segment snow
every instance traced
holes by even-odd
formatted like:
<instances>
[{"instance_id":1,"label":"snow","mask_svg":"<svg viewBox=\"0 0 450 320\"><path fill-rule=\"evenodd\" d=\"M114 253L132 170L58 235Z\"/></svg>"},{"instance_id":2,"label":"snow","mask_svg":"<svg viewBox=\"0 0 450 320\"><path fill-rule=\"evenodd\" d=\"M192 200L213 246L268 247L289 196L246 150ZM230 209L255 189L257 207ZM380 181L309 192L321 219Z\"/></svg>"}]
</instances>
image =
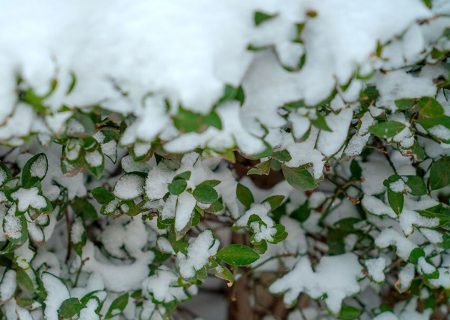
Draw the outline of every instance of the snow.
<instances>
[{"instance_id":1,"label":"snow","mask_svg":"<svg viewBox=\"0 0 450 320\"><path fill-rule=\"evenodd\" d=\"M176 214L177 198L178 197L174 195L170 195L165 201L163 209L161 213L161 217L164 219L167 219L174 218Z\"/></svg>"},{"instance_id":2,"label":"snow","mask_svg":"<svg viewBox=\"0 0 450 320\"><path fill-rule=\"evenodd\" d=\"M159 164L159 165L151 170L148 175L146 179L145 187L145 191L147 196L150 200L162 198L168 191L168 184L172 181L173 177L173 173L167 168L163 164Z\"/></svg>"},{"instance_id":3,"label":"snow","mask_svg":"<svg viewBox=\"0 0 450 320\"><path fill-rule=\"evenodd\" d=\"M160 251L163 252L167 253L174 254L175 252L170 243L166 238L162 237L159 237L157 241L157 245Z\"/></svg>"},{"instance_id":4,"label":"snow","mask_svg":"<svg viewBox=\"0 0 450 320\"><path fill-rule=\"evenodd\" d=\"M96 151L86 153L85 158L86 161L90 167L98 167L102 165L103 161L103 157L101 153L97 150L94 150Z\"/></svg>"},{"instance_id":5,"label":"snow","mask_svg":"<svg viewBox=\"0 0 450 320\"><path fill-rule=\"evenodd\" d=\"M83 234L85 233L85 230L83 225L81 221L77 219L72 223L71 234L71 241L76 244L79 243L81 243Z\"/></svg>"},{"instance_id":6,"label":"snow","mask_svg":"<svg viewBox=\"0 0 450 320\"><path fill-rule=\"evenodd\" d=\"M298 113L291 112L288 118L292 125L293 130L293 134L296 139L301 139L307 132L310 127L310 121L308 118L298 114Z\"/></svg>"},{"instance_id":7,"label":"snow","mask_svg":"<svg viewBox=\"0 0 450 320\"><path fill-rule=\"evenodd\" d=\"M319 135L317 145L317 149L322 152L326 156L331 156L337 152L341 148L347 137L348 130L350 123L352 119L353 113L351 109L343 109L340 113L336 115L332 113L326 117L326 121L332 132L322 130Z\"/></svg>"},{"instance_id":8,"label":"snow","mask_svg":"<svg viewBox=\"0 0 450 320\"><path fill-rule=\"evenodd\" d=\"M273 241L273 237L276 233L276 229L271 226L269 226L269 227L265 225L255 221L255 222L250 223L250 228L254 234L254 238L256 242L259 242L263 240L270 241L268 242Z\"/></svg>"},{"instance_id":9,"label":"snow","mask_svg":"<svg viewBox=\"0 0 450 320\"><path fill-rule=\"evenodd\" d=\"M322 153L315 148L316 143L319 132L320 131L316 128L312 126L308 137L304 142L298 143L292 140L292 137L286 138L285 146L292 158L286 165L290 167L297 167L301 165L308 164L312 164L313 171L313 175L315 179L319 179L323 173L324 161L324 157Z\"/></svg>"},{"instance_id":10,"label":"snow","mask_svg":"<svg viewBox=\"0 0 450 320\"><path fill-rule=\"evenodd\" d=\"M383 43L388 41L392 36L400 34L415 19L428 16L426 9L419 1L412 1L404 0L395 2L387 0L371 2L361 6L359 1L355 0L349 1L330 1L308 2L308 9L316 11L317 15L306 24L303 36L307 56L308 58L300 74L300 86L303 90L305 101L309 104L314 104L326 98L331 92L336 80L341 84L347 83L351 76L357 64L362 64L367 61L369 56L375 49L376 44L373 40L378 39ZM397 12L402 12L401 16Z\"/></svg>"},{"instance_id":11,"label":"snow","mask_svg":"<svg viewBox=\"0 0 450 320\"><path fill-rule=\"evenodd\" d=\"M403 180L399 179L389 184L389 189L393 191L394 192L401 193L405 191L406 187L405 182Z\"/></svg>"},{"instance_id":12,"label":"snow","mask_svg":"<svg viewBox=\"0 0 450 320\"><path fill-rule=\"evenodd\" d=\"M372 259L368 259L364 262L367 268L369 276L376 282L383 282L385 278L384 270L386 266L386 261L383 257L379 257L379 258Z\"/></svg>"},{"instance_id":13,"label":"snow","mask_svg":"<svg viewBox=\"0 0 450 320\"><path fill-rule=\"evenodd\" d=\"M362 200L362 204L365 209L371 213L377 215L386 215L390 217L395 219L397 216L395 212L381 200L373 196L369 195L366 194Z\"/></svg>"},{"instance_id":14,"label":"snow","mask_svg":"<svg viewBox=\"0 0 450 320\"><path fill-rule=\"evenodd\" d=\"M86 307L81 310L80 313L80 319L89 320L100 320L100 316L96 314L96 309L98 308L99 302L95 299L91 299L86 303Z\"/></svg>"},{"instance_id":15,"label":"snow","mask_svg":"<svg viewBox=\"0 0 450 320\"><path fill-rule=\"evenodd\" d=\"M437 231L435 230L424 228L420 228L420 231L430 242L435 244L440 243L443 241L443 235Z\"/></svg>"},{"instance_id":16,"label":"snow","mask_svg":"<svg viewBox=\"0 0 450 320\"><path fill-rule=\"evenodd\" d=\"M166 112L166 108L163 95L159 95L147 97L145 100L145 107L139 109L139 116L133 124L126 129L121 139L121 143L125 145L135 142L136 140L151 141L170 124L170 117ZM152 122L152 126L148 124Z\"/></svg>"},{"instance_id":17,"label":"snow","mask_svg":"<svg viewBox=\"0 0 450 320\"><path fill-rule=\"evenodd\" d=\"M417 297L413 297L408 301L401 302L396 305L394 309L400 320L414 319L421 320L425 320L430 319L431 314L433 313L433 309L431 308L426 308L421 312L417 311L418 304Z\"/></svg>"},{"instance_id":18,"label":"snow","mask_svg":"<svg viewBox=\"0 0 450 320\"><path fill-rule=\"evenodd\" d=\"M398 317L390 311L387 311L380 314L373 318L373 320L398 320Z\"/></svg>"},{"instance_id":19,"label":"snow","mask_svg":"<svg viewBox=\"0 0 450 320\"><path fill-rule=\"evenodd\" d=\"M397 250L397 255L404 260L407 261L411 252L417 246L402 234L392 228L388 228L381 231L381 232L375 240L376 245L381 248L385 248L392 245L395 245Z\"/></svg>"},{"instance_id":20,"label":"snow","mask_svg":"<svg viewBox=\"0 0 450 320\"><path fill-rule=\"evenodd\" d=\"M222 129L220 130L211 126L205 131L201 133L197 133L193 132L185 134L173 140L165 145L166 150L173 153L178 153L190 151L198 147L204 148L208 146L214 150L220 151L224 151L235 146L235 144L246 154L252 155L264 151L265 147L262 141L248 132L240 116L240 107L238 103L234 102L221 105L217 112L222 121Z\"/></svg>"},{"instance_id":21,"label":"snow","mask_svg":"<svg viewBox=\"0 0 450 320\"><path fill-rule=\"evenodd\" d=\"M133 152L137 157L141 157L145 155L149 152L151 148L151 144L149 143L139 143L139 142L134 144ZM114 142L116 141L112 141L110 142Z\"/></svg>"},{"instance_id":22,"label":"snow","mask_svg":"<svg viewBox=\"0 0 450 320\"><path fill-rule=\"evenodd\" d=\"M161 1L150 2L140 1L131 6L118 3L101 2L97 3L71 1L57 6L59 17L53 17L54 1L48 0L37 6L27 0L13 5L4 5L2 9L2 27L7 35L12 30L20 30L14 39L3 35L0 43L16 53L16 57L6 60L13 65L23 64L24 78L34 86L39 93L45 92L56 67L51 59L52 52L61 66L59 72L61 84L50 101L53 108L62 104L59 100L68 99L67 104L88 105L107 98L104 104L111 108L130 112L132 100L138 100L145 92L160 92L169 94L171 102L180 102L196 111L205 112L221 95L224 82L236 84L249 64L251 55L246 49L251 26L250 5L241 6L235 1L217 4L201 1L187 5L182 0L171 4ZM69 69L77 75L77 86L67 98L63 94L70 80ZM118 80L119 86L130 92L128 100L118 94L107 76ZM26 31L29 25L39 25L31 39ZM182 56L173 53L182 51L186 46L191 49ZM27 42L29 47L27 51L21 50L20 43ZM24 8L19 16L14 13L17 5ZM190 21L179 27L171 21ZM159 33L148 33L141 30L159 30ZM116 24L117 19L124 22L120 28ZM85 27L73 31L72 25ZM133 51L136 56L122 55ZM146 64L140 62L145 58Z\"/></svg>"},{"instance_id":23,"label":"snow","mask_svg":"<svg viewBox=\"0 0 450 320\"><path fill-rule=\"evenodd\" d=\"M276 244L270 245L267 250L258 260L254 262L254 265L258 264L263 261L269 258L279 254L294 253L305 254L308 250L308 243L306 237L305 232L297 221L286 216L283 216L280 221L283 226L288 234L285 240ZM278 269L278 264L276 260L272 260L264 264L256 269L259 271L274 271Z\"/></svg>"},{"instance_id":24,"label":"snow","mask_svg":"<svg viewBox=\"0 0 450 320\"><path fill-rule=\"evenodd\" d=\"M142 254L142 250L148 241L148 236L143 222L140 216L133 218L121 217L114 220L109 223L98 237L107 252L111 255L122 259L127 257L127 255L137 259Z\"/></svg>"},{"instance_id":25,"label":"snow","mask_svg":"<svg viewBox=\"0 0 450 320\"><path fill-rule=\"evenodd\" d=\"M47 203L45 198L39 194L39 189L35 187L29 189L23 188L19 189L10 195L15 201L16 199L18 204L17 206L19 210L23 212L26 211L30 208L41 209L46 207Z\"/></svg>"},{"instance_id":26,"label":"snow","mask_svg":"<svg viewBox=\"0 0 450 320\"><path fill-rule=\"evenodd\" d=\"M196 204L196 200L191 193L185 191L181 194L179 196L177 200L176 206L175 221L175 228L178 232L184 229L190 220L194 209Z\"/></svg>"},{"instance_id":27,"label":"snow","mask_svg":"<svg viewBox=\"0 0 450 320\"><path fill-rule=\"evenodd\" d=\"M339 312L341 305L343 299L360 291L360 287L357 280L361 275L361 267L358 261L357 256L351 253L347 253L343 255L322 257L314 272L309 259L305 257L300 258L294 268L284 276L273 283L270 287L270 291L274 293L285 293L284 301L289 304L295 301L299 294L304 292L314 298L319 298L324 294L328 295L324 299L329 309L334 313Z\"/></svg>"},{"instance_id":28,"label":"snow","mask_svg":"<svg viewBox=\"0 0 450 320\"><path fill-rule=\"evenodd\" d=\"M46 174L47 170L47 166L48 166L46 157L44 155L40 155L32 164L30 168L30 173L32 177L36 177L40 179L44 178Z\"/></svg>"},{"instance_id":29,"label":"snow","mask_svg":"<svg viewBox=\"0 0 450 320\"><path fill-rule=\"evenodd\" d=\"M128 200L136 198L140 196L143 191L144 179L140 176L136 174L125 174L118 180L114 188L114 194L119 198L124 200Z\"/></svg>"},{"instance_id":30,"label":"snow","mask_svg":"<svg viewBox=\"0 0 450 320\"><path fill-rule=\"evenodd\" d=\"M294 256L272 259L257 270L277 273L270 291L285 294L284 302L296 302L301 292L324 302L333 315L322 313L322 302L313 302L300 313L290 309L289 319L337 316L343 300L356 294L366 300L369 291L375 298L362 318L375 317L384 287L396 285L401 292L409 287L417 271L420 277L438 271L439 277L428 281L429 287L450 287L449 256L441 247L444 237L437 218L424 217L418 212L439 204L437 191L422 197L413 197L403 179L389 184L388 189L404 194L404 209L397 215L387 203L384 180L393 175L414 175L429 171L430 158L417 164L409 152L416 140L433 159L449 154L450 129L443 124L423 129L396 107L395 100L406 98L435 97L450 116L449 101L437 83L449 76L446 66L429 55L432 49L447 51L450 43L442 33L450 24L448 16L450 7L441 0L433 1L433 9L428 11L421 0L379 0L362 3L358 0L212 1L201 0L97 1L19 0L0 4L0 77L0 131L1 157L19 179L10 181L0 194L1 241L21 239L25 230L29 238L12 249L11 260L35 279L41 276L48 295L43 306L35 301L29 312L15 301L15 272L7 269L0 287L1 311L9 319L58 319L57 310L64 299L97 291L81 312L80 319L99 319L95 309L106 306L121 293L142 289L143 299L131 299L123 318L166 318L166 311L197 292L197 273L214 265L219 242L229 243L229 225L246 229L254 241L273 241L276 222L286 226L287 240L271 245L252 266L281 254ZM283 164L290 167L307 166L314 178L352 184L348 157L354 158L362 168L362 178L344 191L325 180L314 193L297 192L285 180L266 191L223 158L221 153L257 154L267 149L288 151L292 158ZM365 217L353 227L375 239L376 248L363 248L360 254L328 255L325 226L331 227L341 219ZM115 217L100 217L94 222L80 220L70 208L68 212L72 227L66 230L64 218L57 215L61 200L89 197L88 190L98 186L112 187L116 198L105 205L105 213ZM189 228L195 210L207 209L206 205L197 202L191 191L201 182L211 179L222 181L216 188L225 206L209 224L209 212L195 228ZM197 132L186 132L174 125L181 108L206 116L215 111L223 128L205 125ZM264 200L271 195L284 195L287 214L309 199L310 218L301 224L285 215L279 219ZM382 119L402 122L406 127L387 142L392 145L381 149L381 142L369 133L370 126ZM376 319L419 319L429 317L432 311L417 312L417 299L413 298L380 315ZM50 170L43 155L31 165L31 175L42 180L40 187L22 188L18 171L32 154L46 153ZM106 166L102 178L92 180L90 174L70 166L67 175L61 172L60 157L73 161L82 156L89 167ZM248 210L235 199L237 180L250 188L256 200ZM169 195L168 188L175 175L190 171L186 190L179 195ZM361 91L374 84L381 96L367 109L358 102ZM243 88L246 99L221 101L225 87ZM73 244L85 243L81 257L74 254L66 261L67 231ZM346 252L367 244L352 233L343 238ZM422 247L427 256L419 258L417 266L407 263L412 249ZM43 108L22 101L27 91L42 97ZM271 14L275 17L256 27L253 20L256 10ZM117 142L105 133L110 122L120 123ZM319 115L324 115L331 132L312 125ZM92 133L82 119L92 112L97 119ZM96 149L83 150L83 139L93 137L98 142ZM133 202L146 211L133 217L126 216ZM332 212L322 221L325 200L331 198ZM180 251L173 241L180 239L189 246ZM159 261L159 251L170 254L165 262ZM54 212L37 215L52 203ZM5 183L6 173L0 170L0 186ZM358 200L369 214L357 211ZM248 222L253 214L263 221ZM82 269L72 289L77 269ZM145 157L144 161L135 161L132 156ZM161 219L173 225L161 227ZM53 82L57 86L47 95ZM67 90L76 79L72 92Z\"/></svg>"},{"instance_id":31,"label":"snow","mask_svg":"<svg viewBox=\"0 0 450 320\"><path fill-rule=\"evenodd\" d=\"M178 276L171 271L163 267L157 270L155 274L145 279L142 285L144 292L147 292L152 295L155 300L162 302L170 302L174 300L183 300L187 298L186 294L183 287L178 286Z\"/></svg>"},{"instance_id":32,"label":"snow","mask_svg":"<svg viewBox=\"0 0 450 320\"><path fill-rule=\"evenodd\" d=\"M0 300L3 302L12 298L13 297L16 290L16 271L10 269L3 272L2 277L0 285Z\"/></svg>"},{"instance_id":33,"label":"snow","mask_svg":"<svg viewBox=\"0 0 450 320\"><path fill-rule=\"evenodd\" d=\"M385 191L385 188L382 182L389 177L394 174L394 172L387 161L387 160L377 154L376 156L372 156L368 162L364 162L360 163L362 170L362 175L364 179L362 183L362 187L364 194L369 195L374 195L379 194Z\"/></svg>"},{"instance_id":34,"label":"snow","mask_svg":"<svg viewBox=\"0 0 450 320\"><path fill-rule=\"evenodd\" d=\"M420 257L418 260L418 268L421 272L425 274L429 274L433 273L436 269L435 267L426 261L424 257Z\"/></svg>"},{"instance_id":35,"label":"snow","mask_svg":"<svg viewBox=\"0 0 450 320\"><path fill-rule=\"evenodd\" d=\"M7 176L6 172L1 168L0 169L0 186L4 184L6 182Z\"/></svg>"},{"instance_id":36,"label":"snow","mask_svg":"<svg viewBox=\"0 0 450 320\"><path fill-rule=\"evenodd\" d=\"M254 234L256 242L257 241L265 240L272 241L274 236L277 232L274 221L269 217L270 207L269 203L264 203L260 204L252 204L251 208L246 211L235 223L236 226L242 227L246 227L251 216L254 215L258 216L262 222L256 221L252 222L249 226Z\"/></svg>"},{"instance_id":37,"label":"snow","mask_svg":"<svg viewBox=\"0 0 450 320\"><path fill-rule=\"evenodd\" d=\"M368 133L361 136L362 135L353 135L350 140L345 150L345 154L348 156L352 157L356 156L360 154L367 143L370 137L370 133Z\"/></svg>"},{"instance_id":38,"label":"snow","mask_svg":"<svg viewBox=\"0 0 450 320\"><path fill-rule=\"evenodd\" d=\"M374 81L380 94L378 105L383 106L391 110L396 110L395 100L406 98L419 98L425 96L434 96L436 92L436 88L431 79L413 76L413 75L402 70L390 71L386 74L379 73L374 77Z\"/></svg>"},{"instance_id":39,"label":"snow","mask_svg":"<svg viewBox=\"0 0 450 320\"><path fill-rule=\"evenodd\" d=\"M409 263L399 271L399 278L400 290L404 290L408 289L411 284L412 280L414 279L415 269L414 265L410 263Z\"/></svg>"},{"instance_id":40,"label":"snow","mask_svg":"<svg viewBox=\"0 0 450 320\"><path fill-rule=\"evenodd\" d=\"M45 290L47 294L45 301L45 307L44 311L45 319L52 320L58 320L58 310L64 300L68 299L70 296L69 292L65 284L58 278L50 273L45 272L42 276L42 280Z\"/></svg>"},{"instance_id":41,"label":"snow","mask_svg":"<svg viewBox=\"0 0 450 320\"><path fill-rule=\"evenodd\" d=\"M89 272L96 273L100 275L107 289L116 292L120 292L137 289L142 285L142 281L148 276L148 265L153 260L154 256L153 252L149 251L141 253L133 263L120 265L106 262L101 262L107 260L99 254L95 254L95 246L88 240L83 248L83 260L87 259L82 270Z\"/></svg>"},{"instance_id":42,"label":"snow","mask_svg":"<svg viewBox=\"0 0 450 320\"><path fill-rule=\"evenodd\" d=\"M22 235L22 227L20 218L14 215L14 213L10 213L5 216L5 217L3 221L3 230L7 238L15 239L19 239Z\"/></svg>"},{"instance_id":43,"label":"snow","mask_svg":"<svg viewBox=\"0 0 450 320\"><path fill-rule=\"evenodd\" d=\"M446 140L450 140L450 129L442 125L437 125L435 126L434 126L427 130L431 133L431 134L440 139L446 141Z\"/></svg>"},{"instance_id":44,"label":"snow","mask_svg":"<svg viewBox=\"0 0 450 320\"><path fill-rule=\"evenodd\" d=\"M414 211L404 209L400 216L400 225L404 232L407 236L413 232L413 226L426 227L430 228L435 227L439 225L439 218L429 218L422 216L418 213Z\"/></svg>"},{"instance_id":45,"label":"snow","mask_svg":"<svg viewBox=\"0 0 450 320\"><path fill-rule=\"evenodd\" d=\"M209 258L217 253L218 248L220 244L218 240L214 239L212 232L210 230L206 230L197 236L189 245L186 255L180 252L177 255L177 261L179 268L181 276L185 278L193 278L198 270L202 268L209 262Z\"/></svg>"},{"instance_id":46,"label":"snow","mask_svg":"<svg viewBox=\"0 0 450 320\"><path fill-rule=\"evenodd\" d=\"M314 192L309 196L309 207L312 208L317 208L323 204L327 197L326 197L325 193L318 191Z\"/></svg>"},{"instance_id":47,"label":"snow","mask_svg":"<svg viewBox=\"0 0 450 320\"><path fill-rule=\"evenodd\" d=\"M450 288L450 272L449 267L442 267L437 269L438 273L439 271L439 277L436 279L430 279L430 283L431 282L433 286L438 287L446 288L446 289Z\"/></svg>"}]
</instances>

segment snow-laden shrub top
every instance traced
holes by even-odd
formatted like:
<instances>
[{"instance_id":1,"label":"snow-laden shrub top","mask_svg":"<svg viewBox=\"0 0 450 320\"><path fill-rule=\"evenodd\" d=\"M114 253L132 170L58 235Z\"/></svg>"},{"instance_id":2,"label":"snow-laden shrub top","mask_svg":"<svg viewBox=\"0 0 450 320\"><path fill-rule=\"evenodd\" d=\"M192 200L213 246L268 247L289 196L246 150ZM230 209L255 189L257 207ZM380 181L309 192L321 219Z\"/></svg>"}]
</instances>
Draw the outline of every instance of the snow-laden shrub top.
<instances>
[{"instance_id":1,"label":"snow-laden shrub top","mask_svg":"<svg viewBox=\"0 0 450 320\"><path fill-rule=\"evenodd\" d=\"M449 1L387 0L197 1L16 0L0 3L0 246L0 314L7 319L163 319L184 310L178 306L195 295L206 278L216 276L231 285L251 278L275 295L283 295L284 313L272 316L294 319L338 318L345 319L424 319L449 313L450 261L449 173L450 169L450 103L449 99L450 5ZM254 310L259 308L255 297L246 297ZM266 305L261 313L271 314Z\"/></svg>"}]
</instances>

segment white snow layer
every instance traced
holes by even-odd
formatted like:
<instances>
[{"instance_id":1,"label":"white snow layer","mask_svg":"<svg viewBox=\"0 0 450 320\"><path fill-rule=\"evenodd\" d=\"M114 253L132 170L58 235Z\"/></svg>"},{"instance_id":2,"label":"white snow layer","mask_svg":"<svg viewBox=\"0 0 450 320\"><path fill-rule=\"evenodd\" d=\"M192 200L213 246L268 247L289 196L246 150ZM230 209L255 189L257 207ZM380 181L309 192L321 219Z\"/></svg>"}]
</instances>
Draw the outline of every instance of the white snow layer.
<instances>
[{"instance_id":1,"label":"white snow layer","mask_svg":"<svg viewBox=\"0 0 450 320\"><path fill-rule=\"evenodd\" d=\"M327 256L322 258L314 271L308 258L304 257L300 258L293 270L280 279L277 280L271 285L270 290L275 293L285 293L284 299L286 303L291 303L297 298L300 293L304 292L314 298L318 298L326 293L325 302L332 312L337 313L340 309L342 301L345 297L352 295L360 291L360 287L357 280L361 275L362 268L358 261L357 256L351 253L335 256Z\"/></svg>"},{"instance_id":2,"label":"white snow layer","mask_svg":"<svg viewBox=\"0 0 450 320\"><path fill-rule=\"evenodd\" d=\"M205 266L208 262L210 257L215 255L217 251L220 244L219 241L215 240L210 229L203 232L189 244L188 250L186 255L180 252L178 253L177 257L180 273L184 278L193 278L196 272Z\"/></svg>"},{"instance_id":3,"label":"white snow layer","mask_svg":"<svg viewBox=\"0 0 450 320\"><path fill-rule=\"evenodd\" d=\"M189 110L206 114L223 94L225 85L243 86L246 91L246 105L240 110L233 104L217 109L224 125L222 130L211 128L201 134L187 134L167 145L169 151L186 151L201 145L218 150L225 150L235 143L246 153L258 153L265 147L258 137L263 136L260 126L279 127L287 121L276 112L284 103L303 99L308 104L316 104L329 96L338 83L343 85L348 82L360 65L370 65L378 42L384 43L404 33L410 26L409 38L416 41L414 53L424 46L421 31L413 21L430 15L420 0L380 0L361 4L359 0L287 1L229 0L214 2L204 0L146 1L69 0L64 2L53 0L34 1L19 0L0 3L0 71L2 87L0 91L0 124L0 139L5 140L26 136L31 131L60 130L71 112L59 112L62 105L84 108L98 104L107 109L125 114L133 113L137 120L126 131L122 143L128 144L137 141L151 141L160 134L167 142L179 136L168 115L177 113L179 104ZM50 91L52 80L57 80L56 89L44 100L51 113L38 121L32 121L36 114L30 106L17 101L17 75L22 79L21 89L31 88L41 97ZM335 153L343 143L351 112L344 109L337 117L345 118L345 123L331 133L322 132L318 142L331 138L332 143L318 143L325 156ZM277 13L276 18L254 27L253 16L255 11ZM306 54L305 64L298 72L287 72L278 64L294 65L302 53ZM261 54L246 49L250 44L256 46L274 45L277 57L267 51ZM304 45L292 43L296 23L306 23L301 35ZM360 86L355 81L344 94L344 100L357 96ZM89 154L86 160L94 166L100 165L101 159L95 154ZM76 84L72 91L67 92L75 76ZM308 11L317 13L313 18L305 16ZM165 98L172 104L166 112ZM298 119L291 118L298 128Z\"/></svg>"}]
</instances>

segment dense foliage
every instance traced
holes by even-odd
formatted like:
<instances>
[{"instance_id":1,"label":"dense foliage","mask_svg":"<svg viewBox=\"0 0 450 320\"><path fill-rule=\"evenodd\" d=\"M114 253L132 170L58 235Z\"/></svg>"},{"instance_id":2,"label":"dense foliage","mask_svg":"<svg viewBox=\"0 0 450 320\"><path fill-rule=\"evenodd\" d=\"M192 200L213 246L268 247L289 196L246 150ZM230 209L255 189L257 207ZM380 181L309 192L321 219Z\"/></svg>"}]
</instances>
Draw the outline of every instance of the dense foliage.
<instances>
[{"instance_id":1,"label":"dense foliage","mask_svg":"<svg viewBox=\"0 0 450 320\"><path fill-rule=\"evenodd\" d=\"M450 4L445 1L381 0L364 3L356 0L284 1L170 1L151 0L128 3L117 1L18 1L0 4L0 303L2 319L159 319L190 315L182 304L196 295L208 277L221 278L230 288L230 305L238 297L253 310L253 317L300 319L444 319L450 312L450 211L449 207L450 141ZM283 297L284 306L273 308L275 297ZM235 292L239 282L246 284L246 292ZM260 302L260 290L273 297ZM61 17L52 15L56 7Z\"/></svg>"}]
</instances>

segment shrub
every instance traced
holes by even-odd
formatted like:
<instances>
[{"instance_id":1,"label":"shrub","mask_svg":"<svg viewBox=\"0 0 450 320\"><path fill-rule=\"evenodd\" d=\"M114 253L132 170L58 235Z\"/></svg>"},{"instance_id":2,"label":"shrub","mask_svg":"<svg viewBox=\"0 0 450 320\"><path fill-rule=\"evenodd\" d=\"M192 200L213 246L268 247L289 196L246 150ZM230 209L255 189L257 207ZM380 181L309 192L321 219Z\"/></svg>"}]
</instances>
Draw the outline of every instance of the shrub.
<instances>
[{"instance_id":1,"label":"shrub","mask_svg":"<svg viewBox=\"0 0 450 320\"><path fill-rule=\"evenodd\" d=\"M221 278L229 287L230 307L235 318L344 319L443 319L449 312L450 266L450 212L449 208L450 136L449 70L450 34L450 8L445 1L380 0L362 3L356 0L286 1L114 1L57 2L6 1L0 5L0 104L0 248L0 308L3 319L160 319L193 314L182 304L197 294L208 277Z\"/></svg>"}]
</instances>

